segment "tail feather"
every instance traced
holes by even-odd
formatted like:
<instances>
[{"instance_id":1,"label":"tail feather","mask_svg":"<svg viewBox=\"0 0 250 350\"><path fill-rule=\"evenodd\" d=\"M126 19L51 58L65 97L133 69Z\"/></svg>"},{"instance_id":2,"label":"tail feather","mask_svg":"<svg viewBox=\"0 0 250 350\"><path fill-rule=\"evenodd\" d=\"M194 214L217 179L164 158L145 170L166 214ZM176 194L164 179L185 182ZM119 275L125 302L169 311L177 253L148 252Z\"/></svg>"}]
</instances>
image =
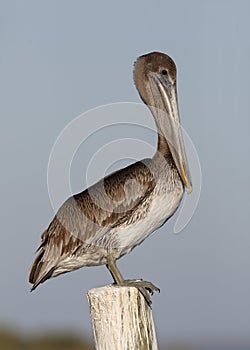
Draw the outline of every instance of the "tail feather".
<instances>
[{"instance_id":1,"label":"tail feather","mask_svg":"<svg viewBox=\"0 0 250 350\"><path fill-rule=\"evenodd\" d=\"M31 291L35 290L37 286L45 281L51 277L55 268L56 267L50 267L48 266L48 262L42 260L45 251L43 249L36 258L33 263L30 270L29 278L29 282L33 284Z\"/></svg>"},{"instance_id":2,"label":"tail feather","mask_svg":"<svg viewBox=\"0 0 250 350\"><path fill-rule=\"evenodd\" d=\"M35 282L34 283L30 291L32 292L33 291L37 288L38 285L44 282L52 276L54 269L53 267L51 270L42 277L40 278Z\"/></svg>"},{"instance_id":3,"label":"tail feather","mask_svg":"<svg viewBox=\"0 0 250 350\"><path fill-rule=\"evenodd\" d=\"M36 281L38 275L41 268L41 262L42 257L44 254L44 250L42 250L36 258L33 263L30 270L29 278L29 282L34 284Z\"/></svg>"}]
</instances>

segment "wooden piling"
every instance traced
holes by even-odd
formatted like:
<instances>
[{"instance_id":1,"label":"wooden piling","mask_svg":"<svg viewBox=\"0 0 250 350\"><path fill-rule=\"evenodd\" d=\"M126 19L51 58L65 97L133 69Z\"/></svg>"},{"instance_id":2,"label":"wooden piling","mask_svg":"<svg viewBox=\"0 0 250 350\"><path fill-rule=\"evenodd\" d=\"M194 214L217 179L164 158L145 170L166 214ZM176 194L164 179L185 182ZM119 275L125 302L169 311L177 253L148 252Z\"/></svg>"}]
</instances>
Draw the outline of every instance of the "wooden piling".
<instances>
[{"instance_id":1,"label":"wooden piling","mask_svg":"<svg viewBox=\"0 0 250 350\"><path fill-rule=\"evenodd\" d=\"M147 303L139 291L134 287L123 287L111 285L98 288L92 289L86 294L89 302L91 319L95 342L96 350L158 350L154 324L152 314L152 310Z\"/></svg>"}]
</instances>

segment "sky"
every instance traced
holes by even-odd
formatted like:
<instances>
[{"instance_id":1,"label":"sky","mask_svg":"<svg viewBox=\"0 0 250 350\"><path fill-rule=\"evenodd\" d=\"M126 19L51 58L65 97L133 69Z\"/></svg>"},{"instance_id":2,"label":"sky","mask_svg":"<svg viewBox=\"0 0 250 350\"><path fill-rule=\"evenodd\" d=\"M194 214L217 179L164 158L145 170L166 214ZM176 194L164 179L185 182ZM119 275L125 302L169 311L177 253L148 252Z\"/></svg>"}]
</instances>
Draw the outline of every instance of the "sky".
<instances>
[{"instance_id":1,"label":"sky","mask_svg":"<svg viewBox=\"0 0 250 350\"><path fill-rule=\"evenodd\" d=\"M55 215L47 184L47 168L52 147L62 130L79 115L99 106L120 102L141 103L133 82L133 64L138 56L153 51L165 52L175 60L178 68L178 97L182 124L194 144L201 165L202 177L201 196L196 210L189 223L179 235L173 234L175 216L131 253L120 260L118 264L123 274L130 278L141 277L151 281L161 288L161 293L153 296L153 312L158 338L163 341L231 341L250 341L250 281L249 191L248 182L250 174L249 156L250 106L249 92L250 70L249 14L250 5L249 1L145 1L141 2L93 1L1 1L0 29L1 117L1 227L0 264L1 283L0 324L14 327L26 333L65 329L89 335L91 331L88 305L85 294L89 289L111 283L112 279L105 267L85 268L48 281L31 294L28 279L28 272L42 233ZM79 192L86 187L86 172L93 156L100 149L116 139L136 139L155 146L155 135L133 125L119 125L113 129L103 129L81 144L73 158L70 170L72 192ZM141 147L139 151L126 140L129 151L124 157L129 159L115 158L117 145L114 141L113 149L94 163L88 181L93 182L102 169L117 168L151 150ZM65 171L59 172L57 185L63 198ZM100 126L111 118L105 109L100 116ZM87 117L82 133L91 126L91 118ZM149 123L147 113L145 108L145 123ZM66 157L62 151L61 160Z\"/></svg>"}]
</instances>

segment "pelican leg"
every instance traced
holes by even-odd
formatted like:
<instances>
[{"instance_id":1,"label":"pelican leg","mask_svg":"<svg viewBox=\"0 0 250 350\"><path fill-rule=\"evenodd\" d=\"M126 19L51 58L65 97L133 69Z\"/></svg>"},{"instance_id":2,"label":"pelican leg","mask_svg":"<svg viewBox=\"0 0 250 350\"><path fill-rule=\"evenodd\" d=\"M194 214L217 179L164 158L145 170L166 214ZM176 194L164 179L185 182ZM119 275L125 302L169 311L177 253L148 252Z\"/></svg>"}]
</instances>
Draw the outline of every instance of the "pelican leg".
<instances>
[{"instance_id":1,"label":"pelican leg","mask_svg":"<svg viewBox=\"0 0 250 350\"><path fill-rule=\"evenodd\" d=\"M106 265L111 274L113 278L115 283L118 285L120 285L124 280L124 279L121 274L117 266L114 258L109 256L107 259L107 263Z\"/></svg>"},{"instance_id":2,"label":"pelican leg","mask_svg":"<svg viewBox=\"0 0 250 350\"><path fill-rule=\"evenodd\" d=\"M160 292L160 289L150 282L146 281L141 280L143 279L136 280L134 279L124 280L117 266L115 261L112 257L108 257L107 259L107 263L106 265L110 272L114 280L115 284L122 286L134 287L138 289L143 296L150 307L151 307L152 302L150 297L150 293L152 296L155 290L156 291Z\"/></svg>"}]
</instances>

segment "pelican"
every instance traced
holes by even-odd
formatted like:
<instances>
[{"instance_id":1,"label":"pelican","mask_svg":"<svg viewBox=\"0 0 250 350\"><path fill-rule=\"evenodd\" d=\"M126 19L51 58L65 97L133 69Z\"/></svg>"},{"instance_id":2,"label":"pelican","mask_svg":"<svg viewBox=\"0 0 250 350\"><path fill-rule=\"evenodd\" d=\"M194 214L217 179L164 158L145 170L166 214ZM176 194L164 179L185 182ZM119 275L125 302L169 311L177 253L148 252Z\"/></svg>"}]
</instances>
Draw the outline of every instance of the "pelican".
<instances>
[{"instance_id":1,"label":"pelican","mask_svg":"<svg viewBox=\"0 0 250 350\"><path fill-rule=\"evenodd\" d=\"M38 254L30 268L29 282L33 284L31 291L50 278L87 266L107 265L116 285L123 286L133 286L139 289L149 304L151 304L150 294L159 289L151 283L142 279L134 280L124 280L116 264L116 260L122 257L144 241L149 235L164 224L176 211L182 199L185 189L188 194L192 191L191 178L185 152L178 109L176 79L176 66L174 62L168 55L158 52L152 52L139 57L134 64L134 82L142 100L149 108L155 120L158 134L158 144L156 152L152 158L139 161L109 175L84 191L74 195L65 201L48 227L41 236L41 244L37 250Z\"/></svg>"}]
</instances>

